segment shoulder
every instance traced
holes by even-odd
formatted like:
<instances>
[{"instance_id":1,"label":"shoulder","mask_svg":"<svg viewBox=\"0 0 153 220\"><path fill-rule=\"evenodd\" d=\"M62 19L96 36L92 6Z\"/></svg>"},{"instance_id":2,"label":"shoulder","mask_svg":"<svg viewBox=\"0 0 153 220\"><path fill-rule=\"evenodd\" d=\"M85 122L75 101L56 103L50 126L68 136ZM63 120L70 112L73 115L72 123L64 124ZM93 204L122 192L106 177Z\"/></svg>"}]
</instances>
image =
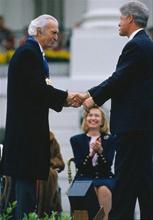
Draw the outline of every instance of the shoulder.
<instances>
[{"instance_id":1,"label":"shoulder","mask_svg":"<svg viewBox=\"0 0 153 220\"><path fill-rule=\"evenodd\" d=\"M103 140L109 140L113 138L113 135L109 133L107 134L102 134L101 137Z\"/></svg>"},{"instance_id":2,"label":"shoulder","mask_svg":"<svg viewBox=\"0 0 153 220\"><path fill-rule=\"evenodd\" d=\"M73 143L81 140L85 138L86 136L87 135L83 133L81 134L75 135L70 138L70 142Z\"/></svg>"},{"instance_id":3,"label":"shoulder","mask_svg":"<svg viewBox=\"0 0 153 220\"><path fill-rule=\"evenodd\" d=\"M136 39L133 39L129 41L124 47L122 51L122 55L121 53L123 61L127 62L126 63L130 60L132 62L140 62L140 59L144 59L144 52L143 54L144 48L146 48L146 45L145 47L140 44L142 43Z\"/></svg>"},{"instance_id":4,"label":"shoulder","mask_svg":"<svg viewBox=\"0 0 153 220\"><path fill-rule=\"evenodd\" d=\"M132 40L131 40L125 45L124 49L132 48L141 49L145 47L149 44L150 46L152 43L152 42L148 35L147 35L145 31L141 31L137 33Z\"/></svg>"},{"instance_id":5,"label":"shoulder","mask_svg":"<svg viewBox=\"0 0 153 220\"><path fill-rule=\"evenodd\" d=\"M18 59L23 59L25 61L30 60L34 61L32 60L36 60L38 63L38 59L40 61L42 59L42 55L38 48L34 45L28 44L30 43L25 43L25 44L19 47L16 51L13 57L13 58Z\"/></svg>"},{"instance_id":6,"label":"shoulder","mask_svg":"<svg viewBox=\"0 0 153 220\"><path fill-rule=\"evenodd\" d=\"M29 53L38 53L39 51L36 45L29 44L27 41L26 43L18 48L16 52L21 53L25 52L24 53L26 52Z\"/></svg>"},{"instance_id":7,"label":"shoulder","mask_svg":"<svg viewBox=\"0 0 153 220\"><path fill-rule=\"evenodd\" d=\"M107 154L114 154L116 147L116 136L111 134L108 134L104 136L103 135L102 144L104 148L104 152Z\"/></svg>"},{"instance_id":8,"label":"shoulder","mask_svg":"<svg viewBox=\"0 0 153 220\"><path fill-rule=\"evenodd\" d=\"M135 40L137 39L133 39L129 41L124 47L122 52L124 53L130 51L136 50L140 49L139 45L139 41Z\"/></svg>"},{"instance_id":9,"label":"shoulder","mask_svg":"<svg viewBox=\"0 0 153 220\"><path fill-rule=\"evenodd\" d=\"M115 139L115 135L110 134L106 134L102 136L102 140L104 144L109 145L110 144L111 146L113 142L114 144Z\"/></svg>"}]
</instances>

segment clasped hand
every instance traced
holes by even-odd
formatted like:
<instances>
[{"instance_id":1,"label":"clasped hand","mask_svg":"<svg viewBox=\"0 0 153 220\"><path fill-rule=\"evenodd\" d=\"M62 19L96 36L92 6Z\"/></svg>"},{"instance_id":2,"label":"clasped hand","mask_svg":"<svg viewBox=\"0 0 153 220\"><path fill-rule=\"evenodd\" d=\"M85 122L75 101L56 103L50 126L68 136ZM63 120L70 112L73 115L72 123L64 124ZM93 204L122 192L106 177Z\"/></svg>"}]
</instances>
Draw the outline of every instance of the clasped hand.
<instances>
[{"instance_id":1,"label":"clasped hand","mask_svg":"<svg viewBox=\"0 0 153 220\"><path fill-rule=\"evenodd\" d=\"M84 109L88 111L94 104L94 102L92 98L88 92L68 92L67 102L67 106L75 107L75 108L79 107L83 104Z\"/></svg>"}]
</instances>

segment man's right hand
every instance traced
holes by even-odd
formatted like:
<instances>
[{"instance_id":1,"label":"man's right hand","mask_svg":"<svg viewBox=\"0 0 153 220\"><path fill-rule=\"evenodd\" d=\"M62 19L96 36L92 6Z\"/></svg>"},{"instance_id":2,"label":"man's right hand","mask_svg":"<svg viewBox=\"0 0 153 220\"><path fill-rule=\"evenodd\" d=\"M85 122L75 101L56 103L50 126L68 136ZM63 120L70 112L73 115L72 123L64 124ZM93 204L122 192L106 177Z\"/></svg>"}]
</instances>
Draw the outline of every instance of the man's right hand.
<instances>
[{"instance_id":1,"label":"man's right hand","mask_svg":"<svg viewBox=\"0 0 153 220\"><path fill-rule=\"evenodd\" d=\"M74 108L80 107L83 103L90 95L88 92L68 92L67 102L67 106L76 107Z\"/></svg>"}]
</instances>

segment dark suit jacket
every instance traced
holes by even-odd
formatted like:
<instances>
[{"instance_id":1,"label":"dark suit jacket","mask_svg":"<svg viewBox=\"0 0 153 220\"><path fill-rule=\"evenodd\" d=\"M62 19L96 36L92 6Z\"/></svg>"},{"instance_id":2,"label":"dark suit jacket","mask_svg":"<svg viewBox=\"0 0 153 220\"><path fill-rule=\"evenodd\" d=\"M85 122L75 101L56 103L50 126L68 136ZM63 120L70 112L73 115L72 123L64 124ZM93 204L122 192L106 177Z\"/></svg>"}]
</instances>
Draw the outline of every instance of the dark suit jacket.
<instances>
[{"instance_id":1,"label":"dark suit jacket","mask_svg":"<svg viewBox=\"0 0 153 220\"><path fill-rule=\"evenodd\" d=\"M67 92L60 90L46 84L43 63L43 57L37 42L28 40L24 45L18 48L10 62L9 66L8 75L7 105L6 133L5 136L4 150L2 162L2 173L5 175L20 178L46 179L48 176L50 164L49 132L48 114L49 108L51 108L58 112L62 110L63 105L67 97Z\"/></svg>"},{"instance_id":2,"label":"dark suit jacket","mask_svg":"<svg viewBox=\"0 0 153 220\"><path fill-rule=\"evenodd\" d=\"M122 53L119 58L116 68L115 72L106 80L99 85L89 90L89 92L93 98L96 104L101 105L106 101L111 98L112 103L111 106L111 119L110 117L111 132L122 133L120 132L143 131L148 131L153 129L153 44L143 29L135 35L133 39L128 42L123 49Z\"/></svg>"},{"instance_id":3,"label":"dark suit jacket","mask_svg":"<svg viewBox=\"0 0 153 220\"><path fill-rule=\"evenodd\" d=\"M91 162L92 158L87 156L89 155L89 144L91 137L87 136L84 132L83 134L76 135L72 137L71 137L70 141L72 148L74 156L76 166L78 169L78 174L82 173L86 176L98 175L98 177L105 176L103 177L110 176L111 172L112 161L113 161L115 150L115 145L113 136L109 135L101 135L101 139L103 148L103 150L102 154L98 156L98 163L94 169L93 171L92 161ZM104 160L102 159L103 157L104 159Z\"/></svg>"}]
</instances>

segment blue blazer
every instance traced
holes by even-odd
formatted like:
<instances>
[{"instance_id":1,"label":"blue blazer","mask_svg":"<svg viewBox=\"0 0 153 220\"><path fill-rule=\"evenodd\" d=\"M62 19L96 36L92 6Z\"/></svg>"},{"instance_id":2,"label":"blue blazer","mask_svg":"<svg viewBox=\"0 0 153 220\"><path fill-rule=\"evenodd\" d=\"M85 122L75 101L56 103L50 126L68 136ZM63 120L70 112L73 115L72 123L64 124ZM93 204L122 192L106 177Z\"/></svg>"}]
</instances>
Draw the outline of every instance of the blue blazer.
<instances>
[{"instance_id":1,"label":"blue blazer","mask_svg":"<svg viewBox=\"0 0 153 220\"><path fill-rule=\"evenodd\" d=\"M100 106L106 101L111 98L111 113L110 122L111 132L119 133L123 132L138 131L149 131L153 130L153 44L143 29L135 35L133 39L128 42L123 49L118 61L115 72L106 80L97 86L89 90L89 92L93 98L95 103Z\"/></svg>"},{"instance_id":2,"label":"blue blazer","mask_svg":"<svg viewBox=\"0 0 153 220\"><path fill-rule=\"evenodd\" d=\"M9 64L8 77L7 100L7 108L6 131L4 145L4 151L2 161L2 175L12 176L17 178L42 179L47 179L50 165L50 151L49 128L48 116L49 108L51 108L58 112L61 111L67 97L67 92L57 89L52 86L46 84L45 79L45 72L43 62L43 57L37 42L28 40L24 45L17 49Z\"/></svg>"},{"instance_id":3,"label":"blue blazer","mask_svg":"<svg viewBox=\"0 0 153 220\"><path fill-rule=\"evenodd\" d=\"M73 152L76 166L80 174L83 170L83 172L85 171L86 172L85 176L89 174L91 174L92 170L91 158L88 157L89 153L89 144L91 137L87 136L85 133L81 133L83 134L76 135L70 138L70 142L72 147ZM96 170L97 175L98 178L103 177L107 177L111 175L112 174L111 171L112 162L114 157L115 149L115 144L112 135L103 135L102 133L101 138L103 148L103 152L102 155L99 155L98 162L99 162L95 168L94 173ZM84 170L82 169L88 169L87 170L87 172ZM104 163L103 164L103 159L101 158L104 158ZM84 165L87 165L86 168L85 167ZM105 160L106 161L108 162L105 163Z\"/></svg>"}]
</instances>

